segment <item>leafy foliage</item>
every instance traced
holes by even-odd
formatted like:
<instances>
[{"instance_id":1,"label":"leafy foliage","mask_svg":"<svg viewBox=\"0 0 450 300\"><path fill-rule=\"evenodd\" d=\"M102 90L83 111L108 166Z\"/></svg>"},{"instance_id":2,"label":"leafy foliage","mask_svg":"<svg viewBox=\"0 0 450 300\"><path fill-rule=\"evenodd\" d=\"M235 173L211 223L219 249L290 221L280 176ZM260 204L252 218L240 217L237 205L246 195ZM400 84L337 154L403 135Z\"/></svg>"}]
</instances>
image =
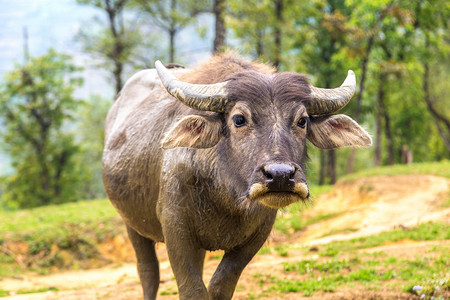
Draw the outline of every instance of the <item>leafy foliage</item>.
<instances>
[{"instance_id":1,"label":"leafy foliage","mask_svg":"<svg viewBox=\"0 0 450 300\"><path fill-rule=\"evenodd\" d=\"M75 156L75 159L80 170L80 184L78 189L80 199L94 199L106 197L104 190L102 179L102 159L104 135L104 125L107 113L111 105L110 100L97 95L91 95L87 100L80 104L77 113L78 117L74 125L77 127L77 138L79 146L79 150Z\"/></svg>"},{"instance_id":2,"label":"leafy foliage","mask_svg":"<svg viewBox=\"0 0 450 300\"><path fill-rule=\"evenodd\" d=\"M317 86L332 88L339 85L348 69L355 70L359 85L355 97L343 111L363 124L374 137L374 143L379 146L366 150L357 150L355 159L353 153L345 149L337 151L336 171L339 175L380 164L400 163L405 159L403 150L405 146L412 152L414 161L420 162L446 159L450 158L450 114L448 102L448 86L447 82L449 49L448 28L449 4L440 0L414 2L399 0L364 1L322 0L303 2L284 0L283 5L282 43L283 47L281 70L301 72L310 74L312 83ZM230 12L228 23L239 43L235 43L239 48L253 56L268 61L274 61L274 42L271 37L275 26L274 1L228 1ZM333 171L332 157L318 159L320 152L313 149L310 153L312 158L312 170L323 170L327 161L331 162L327 172ZM310 179L315 182L323 174L311 172ZM380 148L379 158L374 154L375 148ZM350 160L354 160L354 168L350 166ZM381 135L375 135L378 129Z\"/></svg>"},{"instance_id":3,"label":"leafy foliage","mask_svg":"<svg viewBox=\"0 0 450 300\"><path fill-rule=\"evenodd\" d=\"M167 34L169 42L168 41L169 55L165 58L170 62L175 62L176 40L177 33L195 21L195 16L205 12L212 12L212 0L172 0L168 1L150 0L133 0L132 5L134 8L145 13L148 17L149 23L158 28Z\"/></svg>"},{"instance_id":4,"label":"leafy foliage","mask_svg":"<svg viewBox=\"0 0 450 300\"><path fill-rule=\"evenodd\" d=\"M78 0L78 3L96 7L102 11L104 18L96 18L88 24L85 24L78 33L76 37L78 41L82 46L84 51L92 55L99 67L106 70L115 82L115 94L119 93L123 85L125 80L124 76L130 72L135 66L150 66L149 60L155 56L153 54L149 57L149 49L157 52L157 42L154 38L154 33L148 32L141 29L142 23L137 19L130 18L126 12L129 8L131 0Z\"/></svg>"},{"instance_id":5,"label":"leafy foliage","mask_svg":"<svg viewBox=\"0 0 450 300\"><path fill-rule=\"evenodd\" d=\"M76 190L77 176L73 171L74 167L73 157L79 147L75 144L73 134L68 131L68 125L67 121L72 119L78 101L73 98L74 89L82 83L81 79L73 75L79 70L72 63L70 57L57 53L52 49L43 57L33 58L23 67L17 67L7 75L5 84L1 86L0 109L6 113L2 115L3 131L1 135L3 146L10 156L16 174L6 179L5 190L2 196L3 205L11 207L30 207L54 203L59 203L77 200L77 194Z\"/></svg>"}]
</instances>

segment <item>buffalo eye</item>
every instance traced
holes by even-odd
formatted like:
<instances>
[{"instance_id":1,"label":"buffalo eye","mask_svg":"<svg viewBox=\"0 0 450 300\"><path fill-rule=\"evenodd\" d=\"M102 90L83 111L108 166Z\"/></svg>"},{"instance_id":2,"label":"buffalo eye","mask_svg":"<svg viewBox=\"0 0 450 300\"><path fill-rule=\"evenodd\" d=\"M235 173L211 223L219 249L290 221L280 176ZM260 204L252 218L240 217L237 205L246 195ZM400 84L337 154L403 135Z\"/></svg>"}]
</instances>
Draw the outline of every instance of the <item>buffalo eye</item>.
<instances>
[{"instance_id":1,"label":"buffalo eye","mask_svg":"<svg viewBox=\"0 0 450 300\"><path fill-rule=\"evenodd\" d=\"M301 117L297 124L300 128L305 128L307 123L307 119L306 117L302 117L302 119Z\"/></svg>"},{"instance_id":2,"label":"buffalo eye","mask_svg":"<svg viewBox=\"0 0 450 300\"><path fill-rule=\"evenodd\" d=\"M241 127L247 124L247 122L244 116L237 114L239 115L234 115L232 118L233 122L236 128L237 127Z\"/></svg>"}]
</instances>

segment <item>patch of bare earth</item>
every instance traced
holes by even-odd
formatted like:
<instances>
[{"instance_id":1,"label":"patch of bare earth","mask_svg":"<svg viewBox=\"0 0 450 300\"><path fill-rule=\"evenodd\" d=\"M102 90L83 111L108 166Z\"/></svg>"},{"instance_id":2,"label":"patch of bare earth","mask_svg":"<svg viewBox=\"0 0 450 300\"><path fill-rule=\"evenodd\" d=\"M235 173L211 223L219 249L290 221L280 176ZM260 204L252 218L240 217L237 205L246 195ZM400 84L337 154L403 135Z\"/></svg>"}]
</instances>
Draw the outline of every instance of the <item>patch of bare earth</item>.
<instances>
[{"instance_id":1,"label":"patch of bare earth","mask_svg":"<svg viewBox=\"0 0 450 300\"><path fill-rule=\"evenodd\" d=\"M336 240L342 240L374 234L400 227L408 228L422 222L433 221L450 222L450 208L442 208L442 202L449 196L450 180L434 176L414 176L373 177L338 183L332 192L317 199L314 207L305 211L304 216L307 220L322 215L332 214L336 216L311 225L302 232L292 235L288 241L284 240L282 244L311 245L320 245ZM0 289L17 293L20 290L33 290L55 288L59 290L22 295L17 294L4 299L89 299L142 299L142 292L134 263L117 263L133 256L129 241L119 236L102 246L102 253L116 263L105 268L79 271L71 271L42 276L30 274L16 279L4 279L0 281ZM318 293L310 297L303 297L301 293L290 293L270 292L266 295L264 291L268 286L261 282L261 277L273 276L277 278L292 280L301 280L301 275L284 272L282 262L297 262L305 259L318 258L314 252L305 253L299 246L295 250L288 250L288 256L283 257L274 253L256 256L244 271L240 279L233 299L241 300L248 299L253 295L266 299L418 299L411 294L393 291L388 288L381 287L378 291L365 290L363 286L340 289L332 293ZM432 247L450 247L450 241L433 241L419 242L408 240L404 240L394 243L389 243L376 248L360 250L366 252L384 251L391 256L406 258L413 258L429 252ZM176 283L167 258L164 245L158 246L158 255L160 260L161 282L158 299L178 299ZM205 283L209 281L220 260L216 258L217 253L212 253L206 258L204 275ZM278 240L276 236L270 240L270 246L275 246Z\"/></svg>"}]
</instances>

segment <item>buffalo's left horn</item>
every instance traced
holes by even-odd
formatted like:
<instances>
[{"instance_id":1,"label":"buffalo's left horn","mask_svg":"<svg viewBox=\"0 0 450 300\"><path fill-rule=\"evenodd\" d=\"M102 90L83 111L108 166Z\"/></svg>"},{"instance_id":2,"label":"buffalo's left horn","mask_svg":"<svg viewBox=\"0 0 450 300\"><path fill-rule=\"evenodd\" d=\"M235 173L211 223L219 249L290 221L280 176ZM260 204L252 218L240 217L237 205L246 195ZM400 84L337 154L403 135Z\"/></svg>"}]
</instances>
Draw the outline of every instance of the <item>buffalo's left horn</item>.
<instances>
[{"instance_id":1,"label":"buffalo's left horn","mask_svg":"<svg viewBox=\"0 0 450 300\"><path fill-rule=\"evenodd\" d=\"M164 86L170 94L186 105L197 110L218 112L220 113L224 112L228 101L226 86L227 82L205 85L187 83L179 80L166 69L162 63L159 60L155 62L156 70Z\"/></svg>"},{"instance_id":2,"label":"buffalo's left horn","mask_svg":"<svg viewBox=\"0 0 450 300\"><path fill-rule=\"evenodd\" d=\"M310 115L324 115L333 113L343 108L350 100L354 94L356 87L356 80L354 72L351 70L349 70L346 79L340 87L334 89L330 89L318 88L310 85L312 101L305 104Z\"/></svg>"}]
</instances>

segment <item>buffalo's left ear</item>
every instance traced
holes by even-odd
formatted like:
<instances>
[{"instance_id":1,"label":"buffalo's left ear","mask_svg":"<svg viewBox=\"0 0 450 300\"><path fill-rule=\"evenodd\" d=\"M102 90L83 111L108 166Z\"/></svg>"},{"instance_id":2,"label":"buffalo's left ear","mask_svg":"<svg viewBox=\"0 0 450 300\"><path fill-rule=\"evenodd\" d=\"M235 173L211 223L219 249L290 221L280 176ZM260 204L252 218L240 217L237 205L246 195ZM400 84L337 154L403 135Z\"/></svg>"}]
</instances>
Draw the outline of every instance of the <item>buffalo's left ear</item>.
<instances>
[{"instance_id":1,"label":"buffalo's left ear","mask_svg":"<svg viewBox=\"0 0 450 300\"><path fill-rule=\"evenodd\" d=\"M199 148L209 148L214 146L218 143L222 136L222 121L216 118L210 116L188 115L176 123L165 136L161 144L164 149L169 149L178 147Z\"/></svg>"},{"instance_id":2,"label":"buffalo's left ear","mask_svg":"<svg viewBox=\"0 0 450 300\"><path fill-rule=\"evenodd\" d=\"M335 149L343 147L361 147L370 146L372 142L371 138L365 130L351 118L345 115L339 114L335 115L321 116L311 117L311 126L307 137L312 144L321 149Z\"/></svg>"}]
</instances>

